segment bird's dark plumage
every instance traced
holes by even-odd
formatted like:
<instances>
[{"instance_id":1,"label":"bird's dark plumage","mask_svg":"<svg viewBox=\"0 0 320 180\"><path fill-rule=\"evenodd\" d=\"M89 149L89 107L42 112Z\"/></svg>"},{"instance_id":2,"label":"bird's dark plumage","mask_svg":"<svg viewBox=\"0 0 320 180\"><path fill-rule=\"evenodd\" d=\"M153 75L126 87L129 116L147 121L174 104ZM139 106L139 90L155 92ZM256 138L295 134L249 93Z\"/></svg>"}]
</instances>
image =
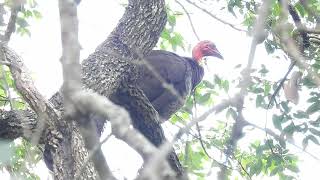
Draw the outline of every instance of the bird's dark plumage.
<instances>
[{"instance_id":1,"label":"bird's dark plumage","mask_svg":"<svg viewBox=\"0 0 320 180\"><path fill-rule=\"evenodd\" d=\"M168 120L171 116L173 114L182 107L191 91L199 84L203 77L204 73L203 67L199 64L203 57L207 56L211 56L223 59L223 57L216 47L215 44L210 41L204 40L206 41L201 41L192 49L192 58L179 56L176 54L171 52L160 50L153 50L144 59L152 68L142 64L139 69L140 75L137 82L139 87L140 87L160 116L162 121ZM165 85L167 84L171 85L174 89L176 93L174 93Z\"/></svg>"},{"instance_id":2,"label":"bird's dark plumage","mask_svg":"<svg viewBox=\"0 0 320 180\"><path fill-rule=\"evenodd\" d=\"M153 106L158 112L160 116L163 120L169 119L172 114L182 107L187 97L197 84L202 80L204 73L203 67L200 66L195 60L191 58L178 56L177 54L171 52L160 50L154 50L144 59L152 68L148 68L147 65L142 65L139 70L141 74L137 82L139 86L143 91ZM173 85L172 86L177 94L174 93L165 86L165 84Z\"/></svg>"}]
</instances>

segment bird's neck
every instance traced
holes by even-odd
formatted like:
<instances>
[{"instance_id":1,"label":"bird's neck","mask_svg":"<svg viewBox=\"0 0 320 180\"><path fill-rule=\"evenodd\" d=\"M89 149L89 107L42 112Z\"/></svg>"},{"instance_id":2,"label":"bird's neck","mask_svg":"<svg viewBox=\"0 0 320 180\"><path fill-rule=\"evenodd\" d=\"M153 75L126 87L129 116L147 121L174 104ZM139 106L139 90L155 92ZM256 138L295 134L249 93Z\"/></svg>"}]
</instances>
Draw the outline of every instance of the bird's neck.
<instances>
[{"instance_id":1,"label":"bird's neck","mask_svg":"<svg viewBox=\"0 0 320 180\"><path fill-rule=\"evenodd\" d=\"M204 70L202 66L194 59L190 58L186 58L191 66L192 72L192 90L194 89L196 85L198 85L201 81L204 75Z\"/></svg>"},{"instance_id":2,"label":"bird's neck","mask_svg":"<svg viewBox=\"0 0 320 180\"><path fill-rule=\"evenodd\" d=\"M203 55L201 52L197 51L193 53L193 61L198 62L196 63L200 63L202 59Z\"/></svg>"}]
</instances>

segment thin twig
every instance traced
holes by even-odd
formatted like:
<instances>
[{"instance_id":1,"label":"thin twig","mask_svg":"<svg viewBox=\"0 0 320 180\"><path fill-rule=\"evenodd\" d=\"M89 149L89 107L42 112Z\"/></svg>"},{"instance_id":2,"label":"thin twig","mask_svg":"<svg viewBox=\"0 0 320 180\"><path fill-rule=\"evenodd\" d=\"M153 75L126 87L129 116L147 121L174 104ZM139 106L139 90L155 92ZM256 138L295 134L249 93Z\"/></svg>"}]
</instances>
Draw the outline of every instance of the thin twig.
<instances>
[{"instance_id":1,"label":"thin twig","mask_svg":"<svg viewBox=\"0 0 320 180\"><path fill-rule=\"evenodd\" d=\"M198 133L199 139L200 144L204 152L207 156L208 157L211 159L213 159L209 154L206 149L204 145L201 132L200 128L199 123L196 123L196 128ZM196 119L197 117L197 109L196 94L195 96L196 88L193 92L193 97L194 111L194 115L193 119Z\"/></svg>"},{"instance_id":2,"label":"thin twig","mask_svg":"<svg viewBox=\"0 0 320 180\"><path fill-rule=\"evenodd\" d=\"M187 16L193 32L198 41L200 41L200 38L197 33L193 24L193 22L189 13L182 3L181 3L177 0L175 0L176 3L181 6L181 7L184 11Z\"/></svg>"},{"instance_id":3,"label":"thin twig","mask_svg":"<svg viewBox=\"0 0 320 180\"><path fill-rule=\"evenodd\" d=\"M238 31L244 32L248 32L247 31L236 27L236 26L224 20L221 20L223 19L217 17L217 16L212 14L212 13L205 9L199 6L195 3L190 1L191 0L184 0L187 2L197 8L201 10L205 13L209 15L211 17L224 24L229 26L234 29Z\"/></svg>"},{"instance_id":4,"label":"thin twig","mask_svg":"<svg viewBox=\"0 0 320 180\"><path fill-rule=\"evenodd\" d=\"M237 162L241 168L245 173L247 177L251 180L252 179L250 175L247 171L243 165L240 160L238 160L233 154L234 160L235 158Z\"/></svg>"},{"instance_id":5,"label":"thin twig","mask_svg":"<svg viewBox=\"0 0 320 180\"><path fill-rule=\"evenodd\" d=\"M287 77L292 70L296 63L296 61L293 61L289 66L289 67L286 73L279 83L279 84L272 95L267 106L267 110L269 109L272 103L272 101L275 101L275 98L279 92L284 83L287 79Z\"/></svg>"},{"instance_id":6,"label":"thin twig","mask_svg":"<svg viewBox=\"0 0 320 180\"><path fill-rule=\"evenodd\" d=\"M288 4L288 11L292 18L296 26L296 27L300 27L302 24L301 19L297 12L291 4ZM309 38L307 32L306 33L303 29L299 28L298 30L302 39L303 42L302 47L302 51L303 53L304 49L309 47L310 45Z\"/></svg>"}]
</instances>

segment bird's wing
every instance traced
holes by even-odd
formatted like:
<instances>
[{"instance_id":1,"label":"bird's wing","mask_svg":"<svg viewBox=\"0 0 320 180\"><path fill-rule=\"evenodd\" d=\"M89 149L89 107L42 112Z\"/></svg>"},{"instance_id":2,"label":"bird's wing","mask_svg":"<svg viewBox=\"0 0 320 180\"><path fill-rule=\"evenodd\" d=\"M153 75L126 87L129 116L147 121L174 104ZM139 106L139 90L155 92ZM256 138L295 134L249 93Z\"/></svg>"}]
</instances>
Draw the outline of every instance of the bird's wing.
<instances>
[{"instance_id":1,"label":"bird's wing","mask_svg":"<svg viewBox=\"0 0 320 180\"><path fill-rule=\"evenodd\" d=\"M192 68L186 59L175 54L167 51L155 50L150 53L145 59L150 66L152 66L152 70L151 70L145 66L140 66L140 77L138 80L138 84L140 88L144 91L144 93L162 118L165 120L169 119L172 114L182 107L188 94L189 94L192 88ZM176 93L173 93L164 86L163 81L171 85ZM156 76L154 72L156 72ZM160 79L158 78L160 75Z\"/></svg>"},{"instance_id":2,"label":"bird's wing","mask_svg":"<svg viewBox=\"0 0 320 180\"><path fill-rule=\"evenodd\" d=\"M146 66L141 66L141 75L138 83L149 99L151 101L160 96L166 89L163 85L163 81L171 85L176 89L178 93L182 93L182 96L186 92L189 87L187 87L186 82L187 73L190 72L188 68L190 68L184 58L177 55L173 53L167 51L157 50L153 50L145 59L150 66L152 66L152 71Z\"/></svg>"}]
</instances>

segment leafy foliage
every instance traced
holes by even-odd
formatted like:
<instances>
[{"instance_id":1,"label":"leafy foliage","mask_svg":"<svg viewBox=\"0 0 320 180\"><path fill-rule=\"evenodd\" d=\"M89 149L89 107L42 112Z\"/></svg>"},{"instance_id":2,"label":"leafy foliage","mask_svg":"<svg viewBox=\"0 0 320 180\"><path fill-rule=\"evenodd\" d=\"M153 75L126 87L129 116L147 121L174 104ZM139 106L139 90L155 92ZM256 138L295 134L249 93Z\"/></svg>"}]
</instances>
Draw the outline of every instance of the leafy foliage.
<instances>
[{"instance_id":1,"label":"leafy foliage","mask_svg":"<svg viewBox=\"0 0 320 180\"><path fill-rule=\"evenodd\" d=\"M264 64L260 68L252 70L251 77L247 90L248 94L244 105L254 104L257 111L261 110L271 115L272 119L265 119L273 126L269 129L260 128L270 134L262 139L258 137L251 137L242 131L242 136L238 137L237 141L248 141L237 145L227 153L232 145L231 138L234 131L233 126L239 117L238 107L228 107L217 115L210 116L205 122L200 124L201 139L196 128L192 129L190 139L183 139L186 143L180 146L180 158L190 174L199 179L208 179L208 171L214 170L218 171L225 167L237 170L238 174L234 171L229 171L226 175L256 178L263 176L277 176L281 179L297 179L299 171L299 158L293 154L288 146L297 135L304 138L298 142L305 151L311 143L319 146L320 130L320 93L313 76L302 67L297 66L304 75L299 83L299 93L304 95L298 106L286 99L281 88L279 93L274 93L281 83L268 78L270 69ZM280 37L285 34L294 39L306 60L305 64L310 65L312 71L319 75L320 69L320 38L318 33L305 34L297 25L298 19L312 28L319 25L320 3L316 0L310 0L305 4L301 1L289 1L289 5L296 14L289 13L284 22L282 15L283 8L279 0L271 0L270 12L264 27L264 36L261 41L267 53L271 56L282 51L289 60L288 50ZM184 107L171 118L171 123L184 125L201 113L212 107L224 97L228 97L240 84L241 80L235 77L231 80L214 75L204 80L199 84L194 93L187 101ZM22 173L24 178L39 179L36 175L31 172L28 163L37 163L40 159L38 150L23 141L19 143L5 142L1 141L4 147L0 149L13 154L10 159L1 157L0 167L4 168L13 173ZM248 35L252 35L254 24L258 16L258 12L261 7L261 1L247 0L221 0L216 2L223 6L219 13L231 14L248 31ZM184 14L175 9L171 1L167 6L167 12L168 22L161 36L158 47L162 49L177 51L179 47L186 51L184 35L176 31L176 24ZM11 106L16 109L22 109L26 107L17 94L9 72L4 68L4 76L0 80L0 107L9 108L11 99ZM29 26L30 19L41 18L41 13L37 10L36 1L28 0L20 9L17 20L17 32L22 35L30 35ZM13 8L12 1L7 0L0 8L0 15ZM4 19L1 15L0 24L1 28L7 25ZM235 69L242 68L240 63ZM14 96L9 97L9 90ZM33 154L27 160L28 154ZM200 0L195 2L207 3ZM278 27L281 21L282 28ZM256 117L263 120L263 117Z\"/></svg>"},{"instance_id":2,"label":"leafy foliage","mask_svg":"<svg viewBox=\"0 0 320 180\"><path fill-rule=\"evenodd\" d=\"M170 7L169 5L166 6L167 14L167 23L164 30L162 31L161 38L159 42L159 45L160 49L164 49L167 50L171 49L174 51L176 51L178 47L183 48L181 49L185 50L184 44L183 37L180 33L175 31L176 21L177 23L177 18L182 15L182 13L178 11L173 11Z\"/></svg>"},{"instance_id":3,"label":"leafy foliage","mask_svg":"<svg viewBox=\"0 0 320 180\"><path fill-rule=\"evenodd\" d=\"M227 108L218 115L212 116L201 126L202 139L200 140L196 128L191 132L194 138L186 146L181 155L181 159L188 168L189 172L201 179L206 179L201 168L211 168L216 167L221 170L221 163L231 168L235 167L243 177L277 176L281 179L297 179L299 171L299 161L297 156L293 155L288 147L296 137L304 137L296 145L301 146L305 151L310 143L319 145L320 141L320 95L313 76L302 67L298 66L303 75L300 81L298 93L304 96L297 106L283 96L283 91L281 87L279 93L275 94L282 79L275 81L269 78L269 67L262 65L260 69L253 69L248 88L248 101L245 101L245 106L253 102L256 108L263 110L268 114L272 114L271 124L274 126L270 129L263 129L270 134L262 141L253 137L247 137L245 133L240 140L249 141L249 146L239 145L233 151L232 155L223 156L230 145L229 140L233 131L233 124L238 116L237 108L231 107ZM289 1L289 5L292 9L283 25L284 29L279 29L279 22L283 23L281 1L272 0L264 30L265 37L258 43L263 43L266 51L271 56L280 52L287 54L288 50L280 38L284 32L295 40L299 49L306 59L306 63L318 74L320 70L320 53L319 43L320 37L318 33L310 33L305 36L305 32L296 25L301 22L312 28L319 24L320 4L314 0L303 3L305 1ZM185 124L194 118L194 113L201 114L199 109L203 112L219 102L221 96L228 96L230 89L239 86L239 79L225 80L216 75L210 80L206 79L199 84L192 97L188 99L184 107L171 119L174 124L180 123ZM215 2L224 5L220 12L229 13L246 27L248 31L248 35L252 35L254 24L261 6L261 1L226 0ZM201 141L213 159L208 158L207 154L199 150L200 146ZM210 167L204 166L205 162L215 164ZM188 158L191 153L197 159ZM209 152L220 152L221 159L216 153ZM229 177L237 174L230 172ZM199 1L200 5L208 2ZM237 69L242 66L238 64ZM266 117L261 119L267 121ZM225 117L221 117L223 113Z\"/></svg>"},{"instance_id":4,"label":"leafy foliage","mask_svg":"<svg viewBox=\"0 0 320 180\"><path fill-rule=\"evenodd\" d=\"M3 169L5 168L10 174L10 176L14 179L30 179L35 180L40 179L37 174L36 174L30 170L35 167L31 164L36 164L41 158L40 153L38 148L33 146L28 142L23 140L17 140L20 142L14 141L16 142L9 142L1 141L2 145L1 150L3 151L2 155L6 155L0 159L0 168ZM12 154L8 155L8 153L9 152Z\"/></svg>"},{"instance_id":5,"label":"leafy foliage","mask_svg":"<svg viewBox=\"0 0 320 180\"><path fill-rule=\"evenodd\" d=\"M33 172L34 164L36 164L42 159L41 154L42 154L39 150L39 148L32 145L27 141L23 139L17 139L17 140L10 142L4 140L0 140L1 157L0 158L0 168L9 172L11 178L16 179L28 179L33 180L40 179L38 175ZM13 11L17 10L18 11L17 15L15 32L21 35L21 36L26 35L30 36L31 34L29 27L29 20L33 19L37 19L41 18L41 13L37 9L37 4L35 0L27 0L26 2L20 1L7 0L4 4L1 4L0 9L1 18L0 27L1 29L5 29L8 23L4 21L3 14L9 14L11 15ZM8 67L1 65L0 72L0 109L11 109L18 110L25 109L27 106L24 100L20 96L16 89L11 73Z\"/></svg>"}]
</instances>

